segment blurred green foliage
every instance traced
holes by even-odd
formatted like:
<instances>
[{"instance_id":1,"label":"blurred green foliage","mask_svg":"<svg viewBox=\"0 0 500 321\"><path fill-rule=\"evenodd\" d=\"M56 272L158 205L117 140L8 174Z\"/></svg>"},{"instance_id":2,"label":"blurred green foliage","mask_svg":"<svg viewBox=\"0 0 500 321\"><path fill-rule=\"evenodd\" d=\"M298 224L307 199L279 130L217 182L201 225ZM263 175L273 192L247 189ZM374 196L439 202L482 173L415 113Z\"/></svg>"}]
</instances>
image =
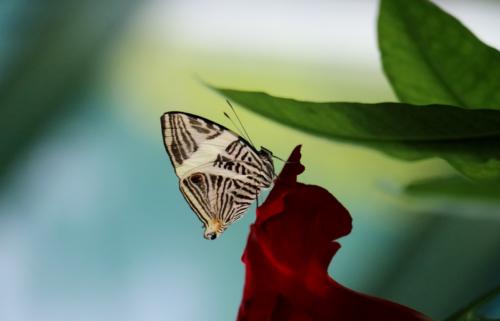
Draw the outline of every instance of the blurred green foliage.
<instances>
[{"instance_id":1,"label":"blurred green foliage","mask_svg":"<svg viewBox=\"0 0 500 321\"><path fill-rule=\"evenodd\" d=\"M496 318L490 318L484 311L480 311L487 305L500 296L500 287L499 287L472 302L468 306L452 315L444 321L499 321L500 319Z\"/></svg>"},{"instance_id":2,"label":"blurred green foliage","mask_svg":"<svg viewBox=\"0 0 500 321\"><path fill-rule=\"evenodd\" d=\"M500 199L500 190L497 183L488 184L486 183L479 183L474 181L470 181L458 176L452 176L450 177L438 177L412 182L405 187L405 192L410 195L422 197L448 197L458 199L474 199L488 201L494 201Z\"/></svg>"},{"instance_id":3,"label":"blurred green foliage","mask_svg":"<svg viewBox=\"0 0 500 321\"><path fill-rule=\"evenodd\" d=\"M26 6L21 6L12 19L11 28L16 45L5 49L14 51L6 52L2 67L3 73L0 79L0 104L3 114L0 123L2 130L0 141L0 177L5 178L11 166L35 139L40 137L53 121L60 118L70 108L74 107L78 97L82 95L86 87L92 80L99 64L109 46L137 3L132 1L104 0L76 1L44 0L30 3Z\"/></svg>"}]
</instances>

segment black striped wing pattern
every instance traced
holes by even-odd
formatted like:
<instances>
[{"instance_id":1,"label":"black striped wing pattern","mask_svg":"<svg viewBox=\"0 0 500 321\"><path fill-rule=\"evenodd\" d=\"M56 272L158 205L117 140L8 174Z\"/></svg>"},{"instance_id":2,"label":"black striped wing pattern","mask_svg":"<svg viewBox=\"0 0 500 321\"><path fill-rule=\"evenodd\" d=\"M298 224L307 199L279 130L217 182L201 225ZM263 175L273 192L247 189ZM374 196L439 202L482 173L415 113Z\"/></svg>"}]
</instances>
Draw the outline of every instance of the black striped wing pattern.
<instances>
[{"instance_id":1,"label":"black striped wing pattern","mask_svg":"<svg viewBox=\"0 0 500 321\"><path fill-rule=\"evenodd\" d=\"M271 153L265 149L258 151L243 138L223 126L202 117L182 112L167 112L161 118L162 132L167 153L178 177L180 190L188 203L203 224L205 229L204 235L205 239L214 239L221 235L228 226L241 217L263 189L271 186L274 178L274 170Z\"/></svg>"}]
</instances>

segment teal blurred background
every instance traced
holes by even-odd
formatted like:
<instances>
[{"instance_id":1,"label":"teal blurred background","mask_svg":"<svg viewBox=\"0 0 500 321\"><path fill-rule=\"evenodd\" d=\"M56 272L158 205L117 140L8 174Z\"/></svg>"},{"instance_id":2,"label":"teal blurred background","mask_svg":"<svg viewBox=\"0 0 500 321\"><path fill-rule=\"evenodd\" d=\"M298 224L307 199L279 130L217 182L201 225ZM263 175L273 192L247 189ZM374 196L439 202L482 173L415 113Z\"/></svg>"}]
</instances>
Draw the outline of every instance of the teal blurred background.
<instances>
[{"instance_id":1,"label":"teal blurred background","mask_svg":"<svg viewBox=\"0 0 500 321\"><path fill-rule=\"evenodd\" d=\"M164 111L179 110L199 114L230 127L222 112L229 110L223 98L201 85L199 79L223 87L266 91L272 94L306 100L375 102L396 100L381 70L376 42L377 1L191 1L45 0L41 1L9 0L0 3L0 105L2 111L0 149L0 321L234 320L241 299L244 271L240 258L255 208L214 243L203 240L201 225L183 199L162 142L159 118ZM351 234L341 240L342 246L329 269L334 279L353 289L400 302L439 320L500 283L500 204L492 201L408 197L401 188L415 179L444 175L454 172L445 162L436 159L411 163L391 159L373 150L325 140L289 129L240 108L238 112L253 140L285 159L296 144L303 144L303 161L307 169L300 180L326 187L350 210L355 225ZM449 1L436 2L460 19L487 44L500 48L499 1Z\"/></svg>"}]
</instances>

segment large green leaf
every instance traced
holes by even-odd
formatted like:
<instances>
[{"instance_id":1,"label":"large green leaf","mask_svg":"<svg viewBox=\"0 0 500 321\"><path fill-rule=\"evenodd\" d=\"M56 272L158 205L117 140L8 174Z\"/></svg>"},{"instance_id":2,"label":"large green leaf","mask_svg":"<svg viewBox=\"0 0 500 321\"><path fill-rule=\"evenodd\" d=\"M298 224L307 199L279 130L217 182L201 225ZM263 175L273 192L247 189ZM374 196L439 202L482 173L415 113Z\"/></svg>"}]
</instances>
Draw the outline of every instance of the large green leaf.
<instances>
[{"instance_id":1,"label":"large green leaf","mask_svg":"<svg viewBox=\"0 0 500 321\"><path fill-rule=\"evenodd\" d=\"M498 318L493 319L483 315L480 310L481 310L487 305L500 296L500 286L492 291L477 299L471 303L463 309L455 313L444 321L500 321Z\"/></svg>"},{"instance_id":2,"label":"large green leaf","mask_svg":"<svg viewBox=\"0 0 500 321\"><path fill-rule=\"evenodd\" d=\"M310 133L328 138L367 146L402 159L414 160L432 157L440 157L446 160L453 166L467 176L474 179L500 181L500 111L492 110L470 110L448 106L416 106L400 103L365 104L337 102L317 103L270 96L266 93L242 91L215 88L219 93L253 111L284 124Z\"/></svg>"},{"instance_id":3,"label":"large green leaf","mask_svg":"<svg viewBox=\"0 0 500 321\"><path fill-rule=\"evenodd\" d=\"M427 0L381 0L378 24L378 38L384 70L394 90L401 101L416 104L445 104L473 108L485 108L500 109L500 52L482 42L456 19Z\"/></svg>"}]
</instances>

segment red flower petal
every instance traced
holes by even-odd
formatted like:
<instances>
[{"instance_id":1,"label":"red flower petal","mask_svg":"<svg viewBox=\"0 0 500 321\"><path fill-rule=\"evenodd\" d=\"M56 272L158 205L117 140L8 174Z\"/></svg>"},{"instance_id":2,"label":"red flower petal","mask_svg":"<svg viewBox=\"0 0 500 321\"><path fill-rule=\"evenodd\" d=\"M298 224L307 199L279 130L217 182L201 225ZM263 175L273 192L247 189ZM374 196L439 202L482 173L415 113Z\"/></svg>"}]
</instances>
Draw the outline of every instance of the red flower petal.
<instances>
[{"instance_id":1,"label":"red flower petal","mask_svg":"<svg viewBox=\"0 0 500 321\"><path fill-rule=\"evenodd\" d=\"M351 217L347 210L326 190L318 186L302 184L296 181L297 176L305 170L300 163L300 145L294 150L278 178L265 203L257 209L257 219L251 228L243 258L246 269L246 275L244 293L238 316L238 321L318 321L383 320L388 321L431 320L415 311L395 303L357 293L338 284L328 275L327 268L334 254L341 246L334 240L349 233L351 229Z\"/></svg>"}]
</instances>

